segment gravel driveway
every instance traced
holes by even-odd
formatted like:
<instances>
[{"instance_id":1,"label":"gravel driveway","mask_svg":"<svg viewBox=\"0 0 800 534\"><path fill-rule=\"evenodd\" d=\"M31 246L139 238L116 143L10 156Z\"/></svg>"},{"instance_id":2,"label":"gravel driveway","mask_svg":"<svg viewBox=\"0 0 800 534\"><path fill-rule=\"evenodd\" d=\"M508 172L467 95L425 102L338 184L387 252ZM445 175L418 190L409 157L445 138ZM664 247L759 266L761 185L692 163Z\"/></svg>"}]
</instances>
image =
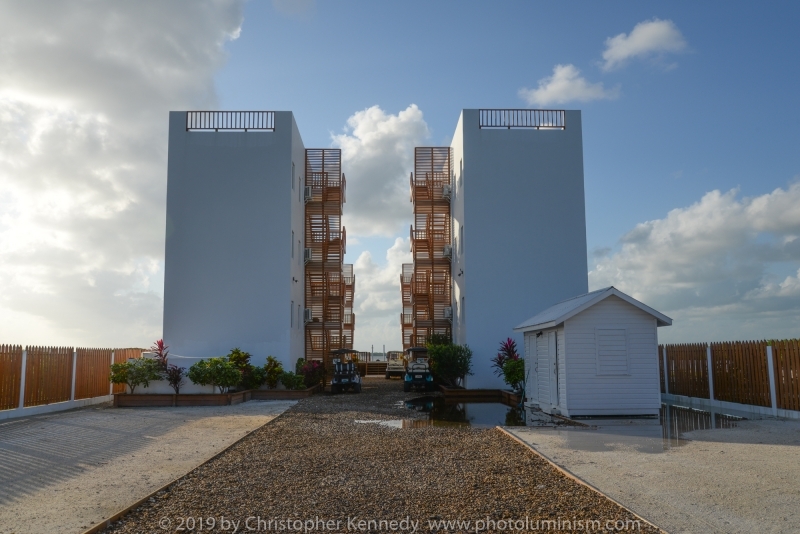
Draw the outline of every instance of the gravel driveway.
<instances>
[{"instance_id":1,"label":"gravel driveway","mask_svg":"<svg viewBox=\"0 0 800 534\"><path fill-rule=\"evenodd\" d=\"M186 473L247 433L266 423L294 403L286 401L252 401L234 406L209 407L116 409L104 405L4 422L0 424L0 533L79 533L135 502L161 486Z\"/></svg>"},{"instance_id":2,"label":"gravel driveway","mask_svg":"<svg viewBox=\"0 0 800 534\"><path fill-rule=\"evenodd\" d=\"M658 532L645 523L635 531L635 517L608 499L565 476L532 451L497 430L427 426L399 428L375 423L419 416L397 404L415 395L402 393L402 384L395 380L366 380L362 394L320 395L302 401L207 464L195 470L152 500L110 527L108 532L125 533L203 530L235 532L307 529L311 532L364 532L469 531L502 532L521 529L527 519L527 531L546 530L541 522L569 531L563 521L611 521L637 532ZM469 525L442 525L439 521L472 521Z\"/></svg>"}]
</instances>

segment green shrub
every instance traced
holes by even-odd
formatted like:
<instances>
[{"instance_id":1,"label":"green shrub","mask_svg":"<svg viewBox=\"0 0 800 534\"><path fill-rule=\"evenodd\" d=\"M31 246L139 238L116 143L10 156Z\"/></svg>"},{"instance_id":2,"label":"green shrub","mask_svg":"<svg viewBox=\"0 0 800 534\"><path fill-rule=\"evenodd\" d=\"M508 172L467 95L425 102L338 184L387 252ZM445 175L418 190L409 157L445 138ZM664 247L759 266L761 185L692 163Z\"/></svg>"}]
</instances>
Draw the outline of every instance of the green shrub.
<instances>
[{"instance_id":1,"label":"green shrub","mask_svg":"<svg viewBox=\"0 0 800 534\"><path fill-rule=\"evenodd\" d=\"M130 360L122 363L116 363L111 365L110 381L115 384L126 384L129 388L132 395L136 387L141 385L145 388L149 387L149 382L161 379L161 364L157 360L142 358Z\"/></svg>"},{"instance_id":2,"label":"green shrub","mask_svg":"<svg viewBox=\"0 0 800 534\"><path fill-rule=\"evenodd\" d=\"M467 345L455 345L445 336L437 335L428 339L427 347L429 362L432 374L437 381L447 386L454 387L462 386L466 375L473 375L471 366L472 352Z\"/></svg>"},{"instance_id":3,"label":"green shrub","mask_svg":"<svg viewBox=\"0 0 800 534\"><path fill-rule=\"evenodd\" d=\"M304 376L300 374L288 372L284 372L286 373L281 374L280 380L283 385L289 390L301 390L306 388Z\"/></svg>"},{"instance_id":4,"label":"green shrub","mask_svg":"<svg viewBox=\"0 0 800 534\"><path fill-rule=\"evenodd\" d=\"M524 388L525 376L525 369L524 360L522 359L512 360L510 359L505 361L502 369L504 381L510 386L515 393L521 393Z\"/></svg>"},{"instance_id":5,"label":"green shrub","mask_svg":"<svg viewBox=\"0 0 800 534\"><path fill-rule=\"evenodd\" d=\"M264 381L269 389L275 389L277 386L284 371L281 362L272 356L268 356L266 364L262 367L264 374Z\"/></svg>"},{"instance_id":6,"label":"green shrub","mask_svg":"<svg viewBox=\"0 0 800 534\"><path fill-rule=\"evenodd\" d=\"M241 379L241 374L238 368L224 357L218 357L199 361L191 366L188 371L187 376L193 383L200 385L210 385L219 389L219 393L225 393L229 388L238 384Z\"/></svg>"},{"instance_id":7,"label":"green shrub","mask_svg":"<svg viewBox=\"0 0 800 534\"><path fill-rule=\"evenodd\" d=\"M238 347L231 350L227 356L228 361L236 367L239 371L241 376L240 381L236 384L238 389L242 390L259 389L265 380L264 368L250 365L251 353L240 350Z\"/></svg>"}]
</instances>

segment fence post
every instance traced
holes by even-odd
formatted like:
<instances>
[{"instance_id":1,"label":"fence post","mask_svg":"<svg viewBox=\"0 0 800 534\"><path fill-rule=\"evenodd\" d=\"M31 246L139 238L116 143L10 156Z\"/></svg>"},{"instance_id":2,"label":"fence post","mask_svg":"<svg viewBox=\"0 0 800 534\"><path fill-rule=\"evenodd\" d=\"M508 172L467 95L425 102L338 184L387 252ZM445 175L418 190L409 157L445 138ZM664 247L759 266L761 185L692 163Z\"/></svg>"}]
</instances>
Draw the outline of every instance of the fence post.
<instances>
[{"instance_id":1,"label":"fence post","mask_svg":"<svg viewBox=\"0 0 800 534\"><path fill-rule=\"evenodd\" d=\"M713 377L712 356L712 352L711 347L709 342L707 345L707 364L708 372L709 394L709 399L714 401L714 382Z\"/></svg>"},{"instance_id":2,"label":"fence post","mask_svg":"<svg viewBox=\"0 0 800 534\"><path fill-rule=\"evenodd\" d=\"M19 409L24 408L25 390L26 379L27 357L27 350L22 350L22 359L21 374L20 378L21 382L20 387L19 406L18 404Z\"/></svg>"},{"instance_id":3,"label":"fence post","mask_svg":"<svg viewBox=\"0 0 800 534\"><path fill-rule=\"evenodd\" d=\"M113 395L113 389L114 385L109 379L109 395ZM112 366L115 362L115 352L116 351L112 350L111 357L111 364Z\"/></svg>"},{"instance_id":4,"label":"fence post","mask_svg":"<svg viewBox=\"0 0 800 534\"><path fill-rule=\"evenodd\" d=\"M669 394L669 377L668 373L667 352L667 345L663 345L663 352L664 364L663 362L664 370L664 378L665 394Z\"/></svg>"},{"instance_id":5,"label":"fence post","mask_svg":"<svg viewBox=\"0 0 800 534\"><path fill-rule=\"evenodd\" d=\"M775 375L774 370L773 353L772 346L768 345L766 349L769 381L771 402L773 416L777 416L777 397Z\"/></svg>"},{"instance_id":6,"label":"fence post","mask_svg":"<svg viewBox=\"0 0 800 534\"><path fill-rule=\"evenodd\" d=\"M71 388L70 401L75 401L76 374L77 352L73 347L72 368L72 373Z\"/></svg>"}]
</instances>

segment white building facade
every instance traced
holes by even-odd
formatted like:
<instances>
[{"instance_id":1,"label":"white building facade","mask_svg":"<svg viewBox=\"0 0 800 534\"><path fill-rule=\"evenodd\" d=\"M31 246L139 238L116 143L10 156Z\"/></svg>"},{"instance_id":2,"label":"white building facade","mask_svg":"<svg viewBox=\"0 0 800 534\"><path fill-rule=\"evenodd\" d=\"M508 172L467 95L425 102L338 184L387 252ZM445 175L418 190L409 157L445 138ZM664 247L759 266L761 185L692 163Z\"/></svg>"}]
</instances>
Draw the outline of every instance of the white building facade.
<instances>
[{"instance_id":1,"label":"white building facade","mask_svg":"<svg viewBox=\"0 0 800 534\"><path fill-rule=\"evenodd\" d=\"M292 113L288 111L273 112L170 112L165 263L163 334L172 354L200 358L226 355L235 346L254 354L252 364L261 365L269 354L281 360L287 369L292 369L296 360L304 356L304 182L305 148Z\"/></svg>"},{"instance_id":2,"label":"white building facade","mask_svg":"<svg viewBox=\"0 0 800 534\"><path fill-rule=\"evenodd\" d=\"M469 345L473 351L474 375L468 378L468 387L500 387L503 382L492 373L489 360L497 353L500 342L512 336L522 348L522 336L509 328L532 310L544 309L553 303L588 291L581 111L464 109L461 114L451 144L454 171L451 200L453 253L452 264L453 295L452 330L454 343Z\"/></svg>"}]
</instances>

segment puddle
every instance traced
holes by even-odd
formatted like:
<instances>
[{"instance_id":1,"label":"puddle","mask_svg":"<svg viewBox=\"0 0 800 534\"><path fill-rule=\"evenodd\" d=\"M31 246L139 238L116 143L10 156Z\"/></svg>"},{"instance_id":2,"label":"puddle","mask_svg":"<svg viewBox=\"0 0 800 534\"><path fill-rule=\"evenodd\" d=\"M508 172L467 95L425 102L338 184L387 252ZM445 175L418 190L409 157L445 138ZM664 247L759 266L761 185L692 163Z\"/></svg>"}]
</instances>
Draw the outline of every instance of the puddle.
<instances>
[{"instance_id":1,"label":"puddle","mask_svg":"<svg viewBox=\"0 0 800 534\"><path fill-rule=\"evenodd\" d=\"M479 403L447 403L443 397L426 396L406 401L400 401L394 406L428 414L427 418L413 419L378 420L357 420L353 422L364 424L375 424L392 428L418 428L430 426L445 427L465 427L488 428L499 425L504 426L526 426L525 410L495 402Z\"/></svg>"},{"instance_id":2,"label":"puddle","mask_svg":"<svg viewBox=\"0 0 800 534\"><path fill-rule=\"evenodd\" d=\"M746 419L740 416L718 412L710 412L687 407L667 404L662 404L660 412L659 421L662 431L662 438L669 446L680 446L688 441L682 437L686 433L697 430L735 428L738 422Z\"/></svg>"},{"instance_id":3,"label":"puddle","mask_svg":"<svg viewBox=\"0 0 800 534\"><path fill-rule=\"evenodd\" d=\"M683 445L691 441L685 438L685 434L697 430L734 428L744 417L732 414L699 410L688 407L662 404L659 418L581 418L581 422L592 426L588 429L566 429L556 431L565 441L565 448L594 452L617 450L628 448L647 453L661 453Z\"/></svg>"},{"instance_id":4,"label":"puddle","mask_svg":"<svg viewBox=\"0 0 800 534\"><path fill-rule=\"evenodd\" d=\"M526 426L525 410L495 402L446 402L443 397L426 396L403 402L405 408L428 414L428 425L441 426L451 426L456 425L476 427L513 426Z\"/></svg>"}]
</instances>

